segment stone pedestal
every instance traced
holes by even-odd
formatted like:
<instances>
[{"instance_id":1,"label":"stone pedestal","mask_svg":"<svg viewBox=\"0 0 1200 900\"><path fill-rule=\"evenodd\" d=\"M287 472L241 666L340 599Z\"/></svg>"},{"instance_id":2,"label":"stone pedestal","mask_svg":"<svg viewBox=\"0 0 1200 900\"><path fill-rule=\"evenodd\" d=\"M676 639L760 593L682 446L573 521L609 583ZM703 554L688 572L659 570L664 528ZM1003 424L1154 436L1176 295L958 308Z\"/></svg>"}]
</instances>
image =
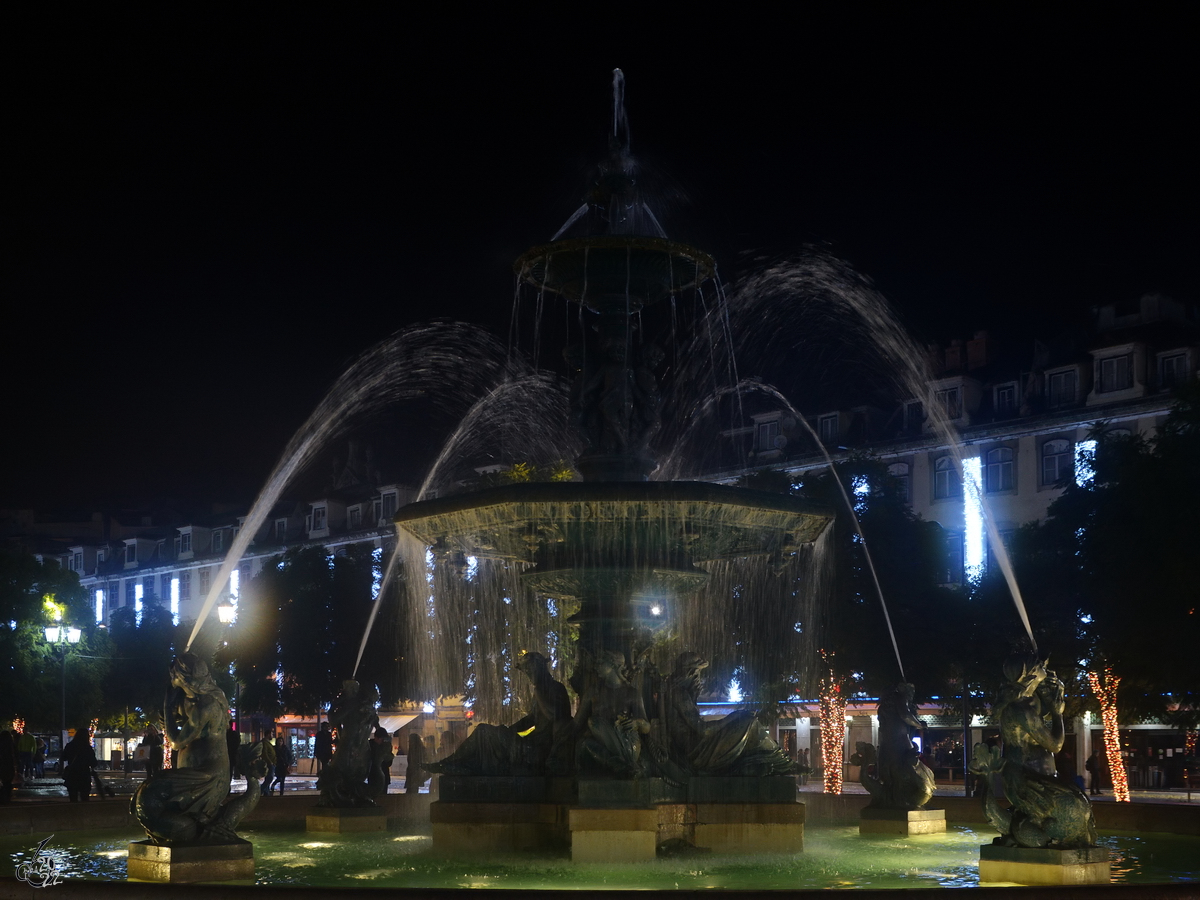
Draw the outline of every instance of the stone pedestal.
<instances>
[{"instance_id":1,"label":"stone pedestal","mask_svg":"<svg viewBox=\"0 0 1200 900\"><path fill-rule=\"evenodd\" d=\"M711 849L713 853L745 855L800 852L803 848L805 809L802 803L698 803L695 807L695 846Z\"/></svg>"},{"instance_id":2,"label":"stone pedestal","mask_svg":"<svg viewBox=\"0 0 1200 900\"><path fill-rule=\"evenodd\" d=\"M569 843L565 806L551 803L488 802L449 802L440 799L429 806L434 850L440 853L469 854L523 851L563 850Z\"/></svg>"},{"instance_id":3,"label":"stone pedestal","mask_svg":"<svg viewBox=\"0 0 1200 900\"><path fill-rule=\"evenodd\" d=\"M387 830L387 811L380 807L346 808L322 807L311 808L306 817L306 831L311 832L338 833L365 832L379 832Z\"/></svg>"},{"instance_id":4,"label":"stone pedestal","mask_svg":"<svg viewBox=\"0 0 1200 900\"><path fill-rule=\"evenodd\" d=\"M946 829L945 810L896 810L863 808L860 817L860 834L912 835L944 833Z\"/></svg>"},{"instance_id":5,"label":"stone pedestal","mask_svg":"<svg viewBox=\"0 0 1200 900\"><path fill-rule=\"evenodd\" d=\"M979 869L980 881L985 883L1004 882L1032 885L1108 884L1111 880L1111 865L1108 848L1095 847L1078 850L1068 850L1007 847L995 844L981 845Z\"/></svg>"},{"instance_id":6,"label":"stone pedestal","mask_svg":"<svg viewBox=\"0 0 1200 900\"><path fill-rule=\"evenodd\" d=\"M211 882L241 880L253 882L255 870L252 844L244 839L228 843L214 844L180 844L169 846L156 845L148 841L130 843L128 847L127 876L129 880L165 883Z\"/></svg>"},{"instance_id":7,"label":"stone pedestal","mask_svg":"<svg viewBox=\"0 0 1200 900\"><path fill-rule=\"evenodd\" d=\"M655 859L658 828L658 811L654 808L571 808L569 812L568 824L570 835L572 861L587 863L617 863L640 862Z\"/></svg>"}]
</instances>

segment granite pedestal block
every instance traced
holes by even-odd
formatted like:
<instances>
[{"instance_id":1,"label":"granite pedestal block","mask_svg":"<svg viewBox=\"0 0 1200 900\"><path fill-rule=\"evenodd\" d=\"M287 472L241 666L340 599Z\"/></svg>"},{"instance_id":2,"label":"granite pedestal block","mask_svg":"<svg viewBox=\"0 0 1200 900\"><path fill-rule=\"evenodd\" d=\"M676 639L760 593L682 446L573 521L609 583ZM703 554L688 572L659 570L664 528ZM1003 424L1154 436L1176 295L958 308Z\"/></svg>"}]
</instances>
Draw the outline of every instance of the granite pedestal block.
<instances>
[{"instance_id":1,"label":"granite pedestal block","mask_svg":"<svg viewBox=\"0 0 1200 900\"><path fill-rule=\"evenodd\" d=\"M306 831L311 832L338 833L369 832L387 831L387 811L381 807L344 808L326 807L315 807L310 809L306 817Z\"/></svg>"},{"instance_id":2,"label":"granite pedestal block","mask_svg":"<svg viewBox=\"0 0 1200 900\"><path fill-rule=\"evenodd\" d=\"M569 825L572 861L584 863L623 863L648 861L656 858L659 813L656 808L573 808L569 810Z\"/></svg>"},{"instance_id":3,"label":"granite pedestal block","mask_svg":"<svg viewBox=\"0 0 1200 900\"><path fill-rule=\"evenodd\" d=\"M128 847L127 876L128 880L167 883L216 882L221 881L253 881L255 870L252 844L244 839L228 843L210 844L182 844L162 846L146 841L130 843Z\"/></svg>"},{"instance_id":4,"label":"granite pedestal block","mask_svg":"<svg viewBox=\"0 0 1200 900\"><path fill-rule=\"evenodd\" d=\"M710 849L713 853L747 855L800 852L803 848L804 836L805 807L800 802L784 803L696 803L694 836L696 846Z\"/></svg>"},{"instance_id":5,"label":"granite pedestal block","mask_svg":"<svg viewBox=\"0 0 1200 900\"><path fill-rule=\"evenodd\" d=\"M860 834L914 835L944 833L946 829L945 809L910 810L912 811L864 808L860 815Z\"/></svg>"},{"instance_id":6,"label":"granite pedestal block","mask_svg":"<svg viewBox=\"0 0 1200 900\"><path fill-rule=\"evenodd\" d=\"M1109 850L1103 847L1063 850L1053 849L1008 847L996 844L981 845L979 869L980 881L985 883L1006 882L1029 885L1108 884L1111 880L1111 865Z\"/></svg>"},{"instance_id":7,"label":"granite pedestal block","mask_svg":"<svg viewBox=\"0 0 1200 900\"><path fill-rule=\"evenodd\" d=\"M563 850L569 845L566 806L551 803L457 802L439 800L429 805L434 851L441 853L468 854Z\"/></svg>"}]
</instances>

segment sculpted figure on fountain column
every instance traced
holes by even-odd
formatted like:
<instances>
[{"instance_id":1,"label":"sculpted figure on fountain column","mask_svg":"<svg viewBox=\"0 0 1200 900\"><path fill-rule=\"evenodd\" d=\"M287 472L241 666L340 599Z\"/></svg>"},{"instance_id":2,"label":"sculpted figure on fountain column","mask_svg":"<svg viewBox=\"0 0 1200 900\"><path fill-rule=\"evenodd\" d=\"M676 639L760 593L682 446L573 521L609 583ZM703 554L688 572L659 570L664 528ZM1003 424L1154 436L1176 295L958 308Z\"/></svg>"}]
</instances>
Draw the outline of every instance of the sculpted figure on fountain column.
<instances>
[{"instance_id":1,"label":"sculpted figure on fountain column","mask_svg":"<svg viewBox=\"0 0 1200 900\"><path fill-rule=\"evenodd\" d=\"M985 797L985 814L1001 834L995 842L1010 846L1037 848L1082 848L1096 845L1096 827L1088 798L1076 784L1057 779L1054 755L1062 749L1065 736L1064 720L1065 688L1054 672L1046 669L1046 661L1030 655L1017 655L1006 660L1004 667L1005 682L993 707L993 715L999 719L1004 751L976 744L971 770L983 775L1000 774L1011 809L1002 809L988 791Z\"/></svg>"},{"instance_id":2,"label":"sculpted figure on fountain column","mask_svg":"<svg viewBox=\"0 0 1200 900\"><path fill-rule=\"evenodd\" d=\"M343 689L330 711L329 720L337 730L338 738L333 759L322 769L317 782L321 795L317 805L328 807L356 807L377 805L371 797L367 781L371 763L371 751L370 740L378 724L376 709L379 693L372 687L364 689L357 681L349 679L343 682Z\"/></svg>"},{"instance_id":3,"label":"sculpted figure on fountain column","mask_svg":"<svg viewBox=\"0 0 1200 900\"><path fill-rule=\"evenodd\" d=\"M903 682L889 694L883 697L878 707L879 737L878 751L872 744L859 742L850 763L861 767L860 782L873 797L868 807L878 809L914 810L923 809L933 795L935 781L932 771L921 762L913 737L922 728L914 701L914 686ZM870 775L871 764L875 765L875 775Z\"/></svg>"}]
</instances>

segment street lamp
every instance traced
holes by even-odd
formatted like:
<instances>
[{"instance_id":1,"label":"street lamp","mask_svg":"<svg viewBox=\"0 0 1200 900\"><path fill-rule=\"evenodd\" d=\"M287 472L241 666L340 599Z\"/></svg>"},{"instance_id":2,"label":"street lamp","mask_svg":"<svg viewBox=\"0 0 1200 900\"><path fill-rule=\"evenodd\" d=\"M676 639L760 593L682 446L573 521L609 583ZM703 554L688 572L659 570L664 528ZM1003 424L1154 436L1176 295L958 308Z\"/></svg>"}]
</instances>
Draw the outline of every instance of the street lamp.
<instances>
[{"instance_id":1,"label":"street lamp","mask_svg":"<svg viewBox=\"0 0 1200 900\"><path fill-rule=\"evenodd\" d=\"M57 649L60 658L61 666L62 696L62 712L60 738L60 750L65 747L67 734L66 719L66 663L67 655L70 645L78 644L81 638L81 630L76 627L52 625L44 628L46 640ZM55 610L55 620L61 619L61 611Z\"/></svg>"}]
</instances>

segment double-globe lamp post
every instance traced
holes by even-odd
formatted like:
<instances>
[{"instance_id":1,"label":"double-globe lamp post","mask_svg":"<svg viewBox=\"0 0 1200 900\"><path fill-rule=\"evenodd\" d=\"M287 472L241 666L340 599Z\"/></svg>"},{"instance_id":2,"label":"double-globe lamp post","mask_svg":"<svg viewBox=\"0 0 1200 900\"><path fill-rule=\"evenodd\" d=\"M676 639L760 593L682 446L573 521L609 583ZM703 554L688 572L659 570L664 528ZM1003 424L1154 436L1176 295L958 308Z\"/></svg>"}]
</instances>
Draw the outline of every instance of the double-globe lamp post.
<instances>
[{"instance_id":1,"label":"double-globe lamp post","mask_svg":"<svg viewBox=\"0 0 1200 900\"><path fill-rule=\"evenodd\" d=\"M81 628L56 624L44 627L46 640L57 649L61 664L61 678L62 700L60 742L60 754L67 741L66 708L66 661L68 651L71 645L79 643L81 636ZM55 615L56 620L60 617L60 613Z\"/></svg>"}]
</instances>

